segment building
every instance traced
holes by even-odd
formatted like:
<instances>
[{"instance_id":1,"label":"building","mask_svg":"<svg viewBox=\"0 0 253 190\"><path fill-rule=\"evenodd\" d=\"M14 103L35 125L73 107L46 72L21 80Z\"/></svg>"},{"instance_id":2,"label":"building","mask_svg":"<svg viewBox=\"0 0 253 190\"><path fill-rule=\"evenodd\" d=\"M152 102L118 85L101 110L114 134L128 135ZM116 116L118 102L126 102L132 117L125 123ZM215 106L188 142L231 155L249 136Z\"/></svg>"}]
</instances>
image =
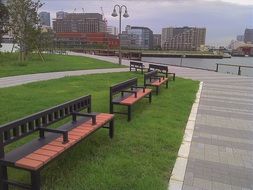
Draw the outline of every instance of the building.
<instances>
[{"instance_id":1,"label":"building","mask_svg":"<svg viewBox=\"0 0 253 190\"><path fill-rule=\"evenodd\" d=\"M60 12L56 12L56 17L57 19L61 19L65 18L65 16L69 13L62 11L58 11Z\"/></svg>"},{"instance_id":2,"label":"building","mask_svg":"<svg viewBox=\"0 0 253 190\"><path fill-rule=\"evenodd\" d=\"M206 29L206 28L186 27L171 27L167 28L163 28L162 31L161 44L162 42L162 48L166 50L193 51L199 50L202 45L205 45Z\"/></svg>"},{"instance_id":3,"label":"building","mask_svg":"<svg viewBox=\"0 0 253 190\"><path fill-rule=\"evenodd\" d=\"M121 47L125 49L131 49L131 44L130 46L131 42L131 35L129 34L125 31L124 30L121 34Z\"/></svg>"},{"instance_id":4,"label":"building","mask_svg":"<svg viewBox=\"0 0 253 190\"><path fill-rule=\"evenodd\" d=\"M117 36L112 35L105 32L91 33L90 33L70 32L66 33L56 33L56 39L55 37L56 45L59 47L69 48L74 47L81 48L90 47L95 48L93 47L108 48L115 49L119 47L119 40Z\"/></svg>"},{"instance_id":5,"label":"building","mask_svg":"<svg viewBox=\"0 0 253 190\"><path fill-rule=\"evenodd\" d=\"M244 41L244 35L237 35L237 39L236 37L237 41L243 42L241 41Z\"/></svg>"},{"instance_id":6,"label":"building","mask_svg":"<svg viewBox=\"0 0 253 190\"><path fill-rule=\"evenodd\" d=\"M244 38L244 42L247 43L253 43L253 29L245 29Z\"/></svg>"},{"instance_id":7,"label":"building","mask_svg":"<svg viewBox=\"0 0 253 190\"><path fill-rule=\"evenodd\" d=\"M98 13L72 13L58 12L56 19L53 20L53 30L57 33L69 33L73 32L84 33L106 32L106 23L104 19L103 21L102 15Z\"/></svg>"},{"instance_id":8,"label":"building","mask_svg":"<svg viewBox=\"0 0 253 190\"><path fill-rule=\"evenodd\" d=\"M107 26L106 32L113 35L118 35L118 32L117 27L113 26Z\"/></svg>"},{"instance_id":9,"label":"building","mask_svg":"<svg viewBox=\"0 0 253 190\"><path fill-rule=\"evenodd\" d=\"M121 36L121 45L123 48L132 49L153 49L153 31L146 27L128 26L130 25L126 26L126 31L123 32Z\"/></svg>"},{"instance_id":10,"label":"building","mask_svg":"<svg viewBox=\"0 0 253 190\"><path fill-rule=\"evenodd\" d=\"M161 34L153 34L153 49L161 49Z\"/></svg>"},{"instance_id":11,"label":"building","mask_svg":"<svg viewBox=\"0 0 253 190\"><path fill-rule=\"evenodd\" d=\"M50 13L48 12L40 12L39 14L40 24L43 26L50 26Z\"/></svg>"}]
</instances>

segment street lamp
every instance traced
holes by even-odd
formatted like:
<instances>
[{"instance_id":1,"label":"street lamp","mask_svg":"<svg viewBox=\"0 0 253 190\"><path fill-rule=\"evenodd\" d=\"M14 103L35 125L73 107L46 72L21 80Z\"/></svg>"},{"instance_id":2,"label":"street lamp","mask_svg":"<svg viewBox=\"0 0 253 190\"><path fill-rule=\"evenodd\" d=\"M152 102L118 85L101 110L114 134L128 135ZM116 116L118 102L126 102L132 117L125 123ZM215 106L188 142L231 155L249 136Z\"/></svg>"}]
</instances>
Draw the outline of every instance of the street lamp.
<instances>
[{"instance_id":1,"label":"street lamp","mask_svg":"<svg viewBox=\"0 0 253 190\"><path fill-rule=\"evenodd\" d=\"M122 11L124 7L125 9L125 14L124 12L123 17L127 18L128 16L129 18L129 15L127 11L127 7L125 5L121 5L121 6L117 4L114 6L113 13L111 14L113 17L117 17L118 15L116 10L117 6L119 10L119 64L121 65L122 60L121 47L121 21Z\"/></svg>"}]
</instances>

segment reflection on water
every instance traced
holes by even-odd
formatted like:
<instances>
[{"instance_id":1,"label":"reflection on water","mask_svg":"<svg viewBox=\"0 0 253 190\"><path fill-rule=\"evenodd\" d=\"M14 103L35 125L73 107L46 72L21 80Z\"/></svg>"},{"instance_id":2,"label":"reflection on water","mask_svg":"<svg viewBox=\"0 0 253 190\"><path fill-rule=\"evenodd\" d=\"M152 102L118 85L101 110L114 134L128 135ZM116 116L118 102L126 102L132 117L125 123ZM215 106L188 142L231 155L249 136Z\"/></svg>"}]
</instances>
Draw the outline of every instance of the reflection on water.
<instances>
[{"instance_id":1,"label":"reflection on water","mask_svg":"<svg viewBox=\"0 0 253 190\"><path fill-rule=\"evenodd\" d=\"M187 58L183 58L182 61L182 66L197 68L207 69L214 70L216 69L216 63L229 64L238 65L249 66L253 67L253 57L233 57L230 59L207 59ZM147 57L142 57L142 61L152 62L157 63L161 63L171 65L176 65L180 66L181 62L181 58L167 58ZM238 67L228 66L219 66L219 72L235 74L239 73L238 72ZM241 75L248 76L253 76L253 68L241 68Z\"/></svg>"}]
</instances>

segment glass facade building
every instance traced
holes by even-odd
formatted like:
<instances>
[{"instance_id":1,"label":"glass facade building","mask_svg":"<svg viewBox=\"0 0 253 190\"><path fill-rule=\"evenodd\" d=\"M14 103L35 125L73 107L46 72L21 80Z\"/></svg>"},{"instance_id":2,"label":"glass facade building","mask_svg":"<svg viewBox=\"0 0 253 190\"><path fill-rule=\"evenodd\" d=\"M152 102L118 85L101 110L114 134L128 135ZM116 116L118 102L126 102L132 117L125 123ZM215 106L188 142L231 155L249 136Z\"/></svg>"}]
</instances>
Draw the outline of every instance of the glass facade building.
<instances>
[{"instance_id":1,"label":"glass facade building","mask_svg":"<svg viewBox=\"0 0 253 190\"><path fill-rule=\"evenodd\" d=\"M127 34L128 35L127 40L128 43L125 42L127 41L123 41L121 44L127 48L130 49L153 49L153 31L150 29L146 27L135 27L127 25L126 30L124 33L124 38ZM124 39L125 38L121 39L124 40Z\"/></svg>"}]
</instances>

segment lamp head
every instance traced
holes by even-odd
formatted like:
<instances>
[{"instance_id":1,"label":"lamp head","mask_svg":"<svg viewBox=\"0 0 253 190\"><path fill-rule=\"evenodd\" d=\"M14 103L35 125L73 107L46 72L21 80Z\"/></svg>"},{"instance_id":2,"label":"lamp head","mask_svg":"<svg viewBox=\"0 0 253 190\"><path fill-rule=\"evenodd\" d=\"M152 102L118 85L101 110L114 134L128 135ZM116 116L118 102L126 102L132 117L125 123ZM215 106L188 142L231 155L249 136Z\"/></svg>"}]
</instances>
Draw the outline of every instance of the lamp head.
<instances>
[{"instance_id":1,"label":"lamp head","mask_svg":"<svg viewBox=\"0 0 253 190\"><path fill-rule=\"evenodd\" d=\"M127 9L126 9L124 14L123 17L128 18L129 16L128 11L127 13Z\"/></svg>"},{"instance_id":2,"label":"lamp head","mask_svg":"<svg viewBox=\"0 0 253 190\"><path fill-rule=\"evenodd\" d=\"M113 14L112 12L111 16L115 17L119 16L118 15L115 8L113 10Z\"/></svg>"}]
</instances>

